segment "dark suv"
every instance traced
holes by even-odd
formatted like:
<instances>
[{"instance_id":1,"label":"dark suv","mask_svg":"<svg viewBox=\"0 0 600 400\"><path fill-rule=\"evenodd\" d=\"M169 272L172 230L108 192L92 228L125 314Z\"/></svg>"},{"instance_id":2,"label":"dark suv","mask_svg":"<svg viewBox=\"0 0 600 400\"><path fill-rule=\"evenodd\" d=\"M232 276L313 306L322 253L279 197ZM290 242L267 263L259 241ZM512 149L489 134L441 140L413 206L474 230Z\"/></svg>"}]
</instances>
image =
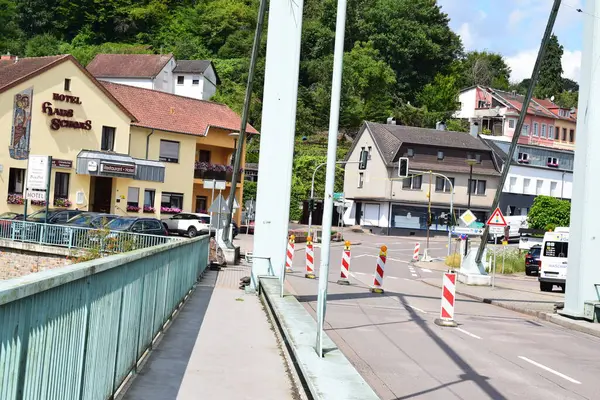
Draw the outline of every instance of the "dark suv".
<instances>
[{"instance_id":1,"label":"dark suv","mask_svg":"<svg viewBox=\"0 0 600 400\"><path fill-rule=\"evenodd\" d=\"M158 219L152 218L123 217L119 217L109 222L106 226L106 228L112 231L122 231L142 234L155 235L168 236L168 233L162 223Z\"/></svg>"},{"instance_id":2,"label":"dark suv","mask_svg":"<svg viewBox=\"0 0 600 400\"><path fill-rule=\"evenodd\" d=\"M84 211L78 210L69 210L53 209L49 209L47 216L47 224L64 224L70 219L77 215L82 213ZM27 216L26 221L31 222L43 223L46 222L46 210L41 210Z\"/></svg>"},{"instance_id":3,"label":"dark suv","mask_svg":"<svg viewBox=\"0 0 600 400\"><path fill-rule=\"evenodd\" d=\"M541 245L533 245L527 253L525 257L525 271L526 275L530 276L534 275L538 275L539 271L541 251Z\"/></svg>"}]
</instances>

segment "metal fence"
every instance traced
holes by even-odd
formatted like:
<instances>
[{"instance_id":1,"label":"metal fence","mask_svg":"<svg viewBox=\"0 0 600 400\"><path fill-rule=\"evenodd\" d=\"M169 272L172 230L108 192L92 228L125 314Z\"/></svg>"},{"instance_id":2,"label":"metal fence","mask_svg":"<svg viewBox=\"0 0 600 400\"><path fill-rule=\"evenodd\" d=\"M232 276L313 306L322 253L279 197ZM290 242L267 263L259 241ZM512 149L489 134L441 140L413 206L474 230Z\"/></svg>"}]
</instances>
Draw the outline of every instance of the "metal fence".
<instances>
[{"instance_id":1,"label":"metal fence","mask_svg":"<svg viewBox=\"0 0 600 400\"><path fill-rule=\"evenodd\" d=\"M76 399L105 400L111 398L128 375L136 370L137 363L193 286L199 276L207 267L209 237L205 236L126 253L0 282L0 400L44 400L49 399L72 400Z\"/></svg>"},{"instance_id":2,"label":"metal fence","mask_svg":"<svg viewBox=\"0 0 600 400\"><path fill-rule=\"evenodd\" d=\"M108 253L121 252L150 247L185 239L178 237L151 235L91 228L59 225L13 220L0 219L0 238L16 241L78 249L96 249L101 252Z\"/></svg>"}]
</instances>

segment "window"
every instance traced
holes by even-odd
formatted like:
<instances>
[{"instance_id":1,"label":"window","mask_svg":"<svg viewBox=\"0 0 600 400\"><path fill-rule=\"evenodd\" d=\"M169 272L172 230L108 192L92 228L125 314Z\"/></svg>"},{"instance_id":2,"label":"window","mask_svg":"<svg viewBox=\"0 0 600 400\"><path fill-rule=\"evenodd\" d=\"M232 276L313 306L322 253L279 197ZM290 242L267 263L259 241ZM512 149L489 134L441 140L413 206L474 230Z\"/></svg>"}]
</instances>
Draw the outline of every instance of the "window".
<instances>
[{"instance_id":1,"label":"window","mask_svg":"<svg viewBox=\"0 0 600 400\"><path fill-rule=\"evenodd\" d=\"M550 139L554 139L554 126L549 126L548 129L548 138Z\"/></svg>"},{"instance_id":2,"label":"window","mask_svg":"<svg viewBox=\"0 0 600 400\"><path fill-rule=\"evenodd\" d=\"M179 85L183 85L184 83L184 76L177 76L177 84Z\"/></svg>"},{"instance_id":3,"label":"window","mask_svg":"<svg viewBox=\"0 0 600 400\"><path fill-rule=\"evenodd\" d=\"M102 129L102 133L101 150L106 151L114 151L114 147L115 135L116 128L112 127L103 126Z\"/></svg>"},{"instance_id":4,"label":"window","mask_svg":"<svg viewBox=\"0 0 600 400\"><path fill-rule=\"evenodd\" d=\"M524 136L529 136L529 130L530 126L528 124L524 124L522 128L521 134Z\"/></svg>"},{"instance_id":5,"label":"window","mask_svg":"<svg viewBox=\"0 0 600 400\"><path fill-rule=\"evenodd\" d=\"M196 196L195 212L198 213L207 211L207 197L205 196Z\"/></svg>"},{"instance_id":6,"label":"window","mask_svg":"<svg viewBox=\"0 0 600 400\"><path fill-rule=\"evenodd\" d=\"M526 194L530 193L530 186L531 180L527 178L525 178L523 184L523 193Z\"/></svg>"},{"instance_id":7,"label":"window","mask_svg":"<svg viewBox=\"0 0 600 400\"><path fill-rule=\"evenodd\" d=\"M160 147L159 160L166 162L178 163L179 159L179 147L180 143L179 142L164 140L160 140Z\"/></svg>"},{"instance_id":8,"label":"window","mask_svg":"<svg viewBox=\"0 0 600 400\"><path fill-rule=\"evenodd\" d=\"M546 124L542 124L541 127L541 137L545 138L546 136L547 138L546 126L547 128Z\"/></svg>"},{"instance_id":9,"label":"window","mask_svg":"<svg viewBox=\"0 0 600 400\"><path fill-rule=\"evenodd\" d=\"M566 141L567 139L567 128L563 128L562 139L562 141Z\"/></svg>"},{"instance_id":10,"label":"window","mask_svg":"<svg viewBox=\"0 0 600 400\"><path fill-rule=\"evenodd\" d=\"M553 257L568 258L568 242L545 242L544 255L546 257Z\"/></svg>"},{"instance_id":11,"label":"window","mask_svg":"<svg viewBox=\"0 0 600 400\"><path fill-rule=\"evenodd\" d=\"M513 193L516 191L516 187L517 179L516 177L510 177L509 184L509 192Z\"/></svg>"},{"instance_id":12,"label":"window","mask_svg":"<svg viewBox=\"0 0 600 400\"><path fill-rule=\"evenodd\" d=\"M574 143L575 139L575 131L574 129L570 129L569 136L569 141L570 143Z\"/></svg>"},{"instance_id":13,"label":"window","mask_svg":"<svg viewBox=\"0 0 600 400\"><path fill-rule=\"evenodd\" d=\"M414 155L414 149L410 148L408 148L407 151L407 156L409 157L413 157Z\"/></svg>"},{"instance_id":14,"label":"window","mask_svg":"<svg viewBox=\"0 0 600 400\"><path fill-rule=\"evenodd\" d=\"M526 162L529 161L529 154L527 153L521 152L519 153L518 154L518 161Z\"/></svg>"},{"instance_id":15,"label":"window","mask_svg":"<svg viewBox=\"0 0 600 400\"><path fill-rule=\"evenodd\" d=\"M478 103L478 107L476 108L485 108L486 106L486 102L483 100L479 100Z\"/></svg>"},{"instance_id":16,"label":"window","mask_svg":"<svg viewBox=\"0 0 600 400\"><path fill-rule=\"evenodd\" d=\"M368 146L368 160L371 160L371 156L372 146Z\"/></svg>"},{"instance_id":17,"label":"window","mask_svg":"<svg viewBox=\"0 0 600 400\"><path fill-rule=\"evenodd\" d=\"M55 176L54 197L56 199L67 199L69 196L69 183L70 173L56 172Z\"/></svg>"},{"instance_id":18,"label":"window","mask_svg":"<svg viewBox=\"0 0 600 400\"><path fill-rule=\"evenodd\" d=\"M557 197L557 182L551 182L550 195L553 197Z\"/></svg>"},{"instance_id":19,"label":"window","mask_svg":"<svg viewBox=\"0 0 600 400\"><path fill-rule=\"evenodd\" d=\"M127 206L131 206L138 207L139 205L139 195L140 189L135 187L129 187L128 189L127 202Z\"/></svg>"},{"instance_id":20,"label":"window","mask_svg":"<svg viewBox=\"0 0 600 400\"><path fill-rule=\"evenodd\" d=\"M420 190L421 190L422 182L422 176L419 176L411 175L407 178L403 179L403 189Z\"/></svg>"},{"instance_id":21,"label":"window","mask_svg":"<svg viewBox=\"0 0 600 400\"><path fill-rule=\"evenodd\" d=\"M550 166L558 166L558 158L554 157L548 157L547 160L547 164Z\"/></svg>"},{"instance_id":22,"label":"window","mask_svg":"<svg viewBox=\"0 0 600 400\"><path fill-rule=\"evenodd\" d=\"M539 127L538 123L534 123L533 126L533 136L539 136L538 127Z\"/></svg>"},{"instance_id":23,"label":"window","mask_svg":"<svg viewBox=\"0 0 600 400\"><path fill-rule=\"evenodd\" d=\"M147 189L144 192L144 207L154 207L155 201L155 190Z\"/></svg>"},{"instance_id":24,"label":"window","mask_svg":"<svg viewBox=\"0 0 600 400\"><path fill-rule=\"evenodd\" d=\"M23 194L24 192L25 173L26 169L14 168L10 168L9 173L9 177L8 194Z\"/></svg>"},{"instance_id":25,"label":"window","mask_svg":"<svg viewBox=\"0 0 600 400\"><path fill-rule=\"evenodd\" d=\"M70 89L71 79L65 79L64 82L64 90L66 91L70 91Z\"/></svg>"},{"instance_id":26,"label":"window","mask_svg":"<svg viewBox=\"0 0 600 400\"><path fill-rule=\"evenodd\" d=\"M448 194L451 190L451 186L449 182L445 178L441 177L436 177L436 182L435 191L438 192L448 192ZM454 178L449 178L451 183L452 183L452 188L454 185Z\"/></svg>"},{"instance_id":27,"label":"window","mask_svg":"<svg viewBox=\"0 0 600 400\"><path fill-rule=\"evenodd\" d=\"M146 231L158 231L162 229L161 224L160 222L156 220L152 220L148 219L149 220L143 220L143 230Z\"/></svg>"},{"instance_id":28,"label":"window","mask_svg":"<svg viewBox=\"0 0 600 400\"><path fill-rule=\"evenodd\" d=\"M541 195L542 193L543 181L541 180L537 180L536 183L536 195Z\"/></svg>"},{"instance_id":29,"label":"window","mask_svg":"<svg viewBox=\"0 0 600 400\"><path fill-rule=\"evenodd\" d=\"M363 172L359 172L358 181L357 187L359 188L363 188L364 182L364 174Z\"/></svg>"},{"instance_id":30,"label":"window","mask_svg":"<svg viewBox=\"0 0 600 400\"><path fill-rule=\"evenodd\" d=\"M469 180L469 193L477 195L485 195L487 183L487 181L483 180Z\"/></svg>"},{"instance_id":31,"label":"window","mask_svg":"<svg viewBox=\"0 0 600 400\"><path fill-rule=\"evenodd\" d=\"M199 150L198 153L198 161L201 162L205 162L210 163L211 157L211 152L207 150Z\"/></svg>"},{"instance_id":32,"label":"window","mask_svg":"<svg viewBox=\"0 0 600 400\"><path fill-rule=\"evenodd\" d=\"M515 127L515 120L513 119L509 119L509 124L508 124L510 129L514 129Z\"/></svg>"},{"instance_id":33,"label":"window","mask_svg":"<svg viewBox=\"0 0 600 400\"><path fill-rule=\"evenodd\" d=\"M198 76L193 76L192 81L192 85L199 85L200 81L200 77Z\"/></svg>"},{"instance_id":34,"label":"window","mask_svg":"<svg viewBox=\"0 0 600 400\"><path fill-rule=\"evenodd\" d=\"M183 206L183 194L177 193L173 193L163 192L161 198L161 207L174 208L180 209L181 210Z\"/></svg>"},{"instance_id":35,"label":"window","mask_svg":"<svg viewBox=\"0 0 600 400\"><path fill-rule=\"evenodd\" d=\"M163 82L166 83L168 82L168 71L164 71L163 74Z\"/></svg>"},{"instance_id":36,"label":"window","mask_svg":"<svg viewBox=\"0 0 600 400\"><path fill-rule=\"evenodd\" d=\"M467 160L474 160L478 163L481 163L481 154L479 154L467 153Z\"/></svg>"},{"instance_id":37,"label":"window","mask_svg":"<svg viewBox=\"0 0 600 400\"><path fill-rule=\"evenodd\" d=\"M437 154L437 158L438 160L442 160L444 159L444 155L443 151L438 151Z\"/></svg>"}]
</instances>

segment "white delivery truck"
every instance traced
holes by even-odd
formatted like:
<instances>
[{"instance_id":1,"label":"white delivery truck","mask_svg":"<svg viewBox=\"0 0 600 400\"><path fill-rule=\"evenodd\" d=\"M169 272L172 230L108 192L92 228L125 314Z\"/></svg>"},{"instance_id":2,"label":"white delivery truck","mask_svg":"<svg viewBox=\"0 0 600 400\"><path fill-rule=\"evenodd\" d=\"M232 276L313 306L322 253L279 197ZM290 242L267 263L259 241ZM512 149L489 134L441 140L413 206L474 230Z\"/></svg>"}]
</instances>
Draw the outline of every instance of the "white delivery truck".
<instances>
[{"instance_id":1,"label":"white delivery truck","mask_svg":"<svg viewBox=\"0 0 600 400\"><path fill-rule=\"evenodd\" d=\"M540 258L540 270L538 278L541 291L552 291L554 285L559 285L564 292L566 286L566 282L569 239L569 227L558 227L552 232L546 232L544 236Z\"/></svg>"}]
</instances>

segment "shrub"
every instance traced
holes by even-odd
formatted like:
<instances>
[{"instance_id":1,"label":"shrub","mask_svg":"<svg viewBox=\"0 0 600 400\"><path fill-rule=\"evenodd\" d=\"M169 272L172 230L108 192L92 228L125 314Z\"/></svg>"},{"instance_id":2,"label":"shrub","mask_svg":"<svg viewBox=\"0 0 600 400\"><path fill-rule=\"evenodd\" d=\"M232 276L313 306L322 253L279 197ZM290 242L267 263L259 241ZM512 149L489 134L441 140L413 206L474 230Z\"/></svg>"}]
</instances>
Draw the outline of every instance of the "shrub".
<instances>
[{"instance_id":1,"label":"shrub","mask_svg":"<svg viewBox=\"0 0 600 400\"><path fill-rule=\"evenodd\" d=\"M460 267L461 260L461 256L457 253L453 253L445 258L445 264L450 267L456 269Z\"/></svg>"}]
</instances>

